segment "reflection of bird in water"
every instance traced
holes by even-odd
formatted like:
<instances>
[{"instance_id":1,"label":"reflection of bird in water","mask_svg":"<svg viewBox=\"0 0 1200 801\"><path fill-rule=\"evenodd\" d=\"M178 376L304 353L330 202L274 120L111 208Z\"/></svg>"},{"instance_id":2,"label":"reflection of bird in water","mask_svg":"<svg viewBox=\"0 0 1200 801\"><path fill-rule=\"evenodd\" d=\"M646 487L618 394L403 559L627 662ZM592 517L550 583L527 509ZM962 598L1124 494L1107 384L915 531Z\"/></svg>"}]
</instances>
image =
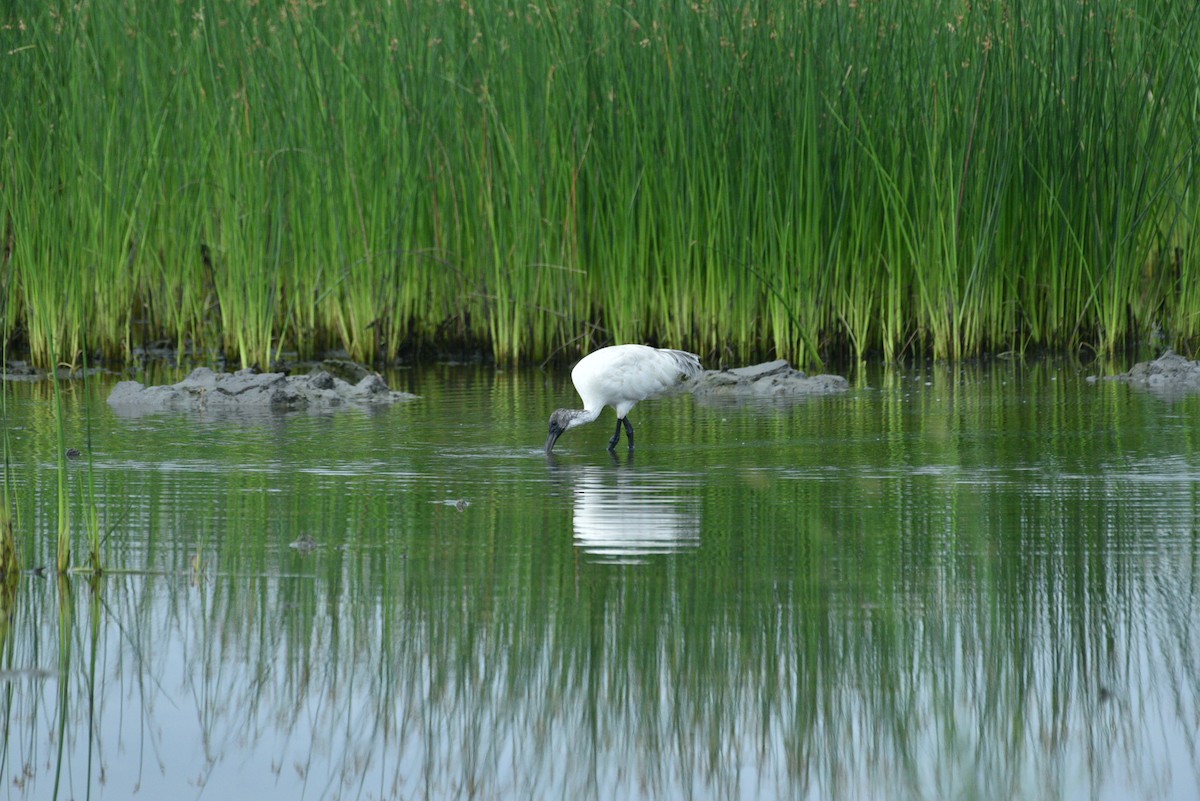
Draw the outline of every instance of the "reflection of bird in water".
<instances>
[{"instance_id":1,"label":"reflection of bird in water","mask_svg":"<svg viewBox=\"0 0 1200 801\"><path fill-rule=\"evenodd\" d=\"M557 409L549 420L549 434L545 447L547 453L551 452L560 435L571 428L596 420L605 406L612 406L618 415L616 430L608 445L608 450L614 450L624 426L629 449L634 448L634 431L627 416L637 402L654 397L678 385L687 378L699 373L702 369L698 356L683 351L660 349L642 345L630 344L602 348L585 356L572 370L572 381L584 404L583 410Z\"/></svg>"},{"instance_id":2,"label":"reflection of bird in water","mask_svg":"<svg viewBox=\"0 0 1200 801\"><path fill-rule=\"evenodd\" d=\"M677 475L658 476L588 467L572 474L573 487L575 543L585 551L599 556L630 559L656 554L674 553L698 547L700 543L700 523L699 498L678 492L683 488Z\"/></svg>"}]
</instances>

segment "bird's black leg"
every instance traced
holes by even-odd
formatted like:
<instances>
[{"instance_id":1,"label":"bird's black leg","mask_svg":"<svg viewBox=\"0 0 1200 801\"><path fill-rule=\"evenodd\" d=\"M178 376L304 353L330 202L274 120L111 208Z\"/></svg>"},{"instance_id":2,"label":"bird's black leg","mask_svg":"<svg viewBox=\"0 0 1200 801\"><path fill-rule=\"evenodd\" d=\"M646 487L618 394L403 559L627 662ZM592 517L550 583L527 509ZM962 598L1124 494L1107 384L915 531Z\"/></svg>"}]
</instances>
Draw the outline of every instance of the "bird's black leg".
<instances>
[{"instance_id":1,"label":"bird's black leg","mask_svg":"<svg viewBox=\"0 0 1200 801\"><path fill-rule=\"evenodd\" d=\"M618 443L620 437L623 419L618 419L617 421L615 433L610 440L608 446L609 452L613 451Z\"/></svg>"},{"instance_id":2,"label":"bird's black leg","mask_svg":"<svg viewBox=\"0 0 1200 801\"><path fill-rule=\"evenodd\" d=\"M619 422L623 422L627 438L627 443L630 450L634 449L634 433L632 425L626 416Z\"/></svg>"}]
</instances>

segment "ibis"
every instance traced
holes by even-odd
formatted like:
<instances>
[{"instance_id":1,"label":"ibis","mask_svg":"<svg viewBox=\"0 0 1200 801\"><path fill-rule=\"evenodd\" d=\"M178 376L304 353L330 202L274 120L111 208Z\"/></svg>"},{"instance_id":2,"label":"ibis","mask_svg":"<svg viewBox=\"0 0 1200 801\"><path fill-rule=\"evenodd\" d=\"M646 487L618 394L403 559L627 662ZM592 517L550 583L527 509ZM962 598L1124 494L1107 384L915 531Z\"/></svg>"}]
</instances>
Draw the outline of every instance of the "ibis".
<instances>
[{"instance_id":1,"label":"ibis","mask_svg":"<svg viewBox=\"0 0 1200 801\"><path fill-rule=\"evenodd\" d=\"M615 449L624 426L629 449L634 448L634 431L627 415L639 401L655 397L703 370L698 356L684 351L656 348L635 343L601 348L585 356L572 370L572 381L583 403L584 409L558 409L551 416L545 450L549 455L560 436L567 430L597 420L605 406L612 406L617 416L616 431L607 445L610 452Z\"/></svg>"}]
</instances>

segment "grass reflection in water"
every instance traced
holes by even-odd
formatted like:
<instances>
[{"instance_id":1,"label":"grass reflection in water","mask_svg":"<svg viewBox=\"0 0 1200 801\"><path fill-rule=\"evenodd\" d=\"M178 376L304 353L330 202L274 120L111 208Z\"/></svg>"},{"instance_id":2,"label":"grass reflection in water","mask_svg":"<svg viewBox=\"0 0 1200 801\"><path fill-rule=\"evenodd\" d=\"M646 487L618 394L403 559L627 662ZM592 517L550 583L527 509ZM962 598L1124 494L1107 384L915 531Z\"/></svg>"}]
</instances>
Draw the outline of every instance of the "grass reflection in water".
<instances>
[{"instance_id":1,"label":"grass reflection in water","mask_svg":"<svg viewBox=\"0 0 1200 801\"><path fill-rule=\"evenodd\" d=\"M810 797L868 798L1185 797L1197 787L1196 458L1185 433L1190 405L1165 407L1125 391L1031 378L1019 392L938 375L932 383L878 380L852 398L772 412L698 408L685 398L646 421L658 446L616 463L578 448L549 465L535 451L488 445L501 429L539 428L540 406L501 386L437 398L434 405L381 417L302 418L238 431L184 469L155 470L161 425L132 437L121 425L106 425L96 484L107 505L128 507L129 530L108 561L139 569L95 581L22 579L0 628L5 732L3 778L15 797L79 796L85 788L156 796L189 788L217 797L409 798ZM455 404L490 407L492 419L463 427L456 413ZM173 437L205 437L202 425L177 419ZM122 471L135 441L148 467ZM36 497L38 470L18 488L25 503ZM712 416L723 416L720 438L708 436ZM288 548L306 534L313 547Z\"/></svg>"}]
</instances>

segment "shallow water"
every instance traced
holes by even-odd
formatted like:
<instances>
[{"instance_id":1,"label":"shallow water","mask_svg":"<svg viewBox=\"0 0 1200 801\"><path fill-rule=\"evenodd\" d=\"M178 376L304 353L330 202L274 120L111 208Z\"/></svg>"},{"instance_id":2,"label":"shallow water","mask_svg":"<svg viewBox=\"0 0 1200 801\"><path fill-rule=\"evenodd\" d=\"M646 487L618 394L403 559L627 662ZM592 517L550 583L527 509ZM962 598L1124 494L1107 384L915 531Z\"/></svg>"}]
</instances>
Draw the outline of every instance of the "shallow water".
<instances>
[{"instance_id":1,"label":"shallow water","mask_svg":"<svg viewBox=\"0 0 1200 801\"><path fill-rule=\"evenodd\" d=\"M442 366L388 376L423 399L384 410L221 418L199 413L119 417L103 402L108 386L71 387L65 400L69 445L87 449L109 572L103 579L22 577L0 635L5 734L0 777L10 797L409 798L1195 798L1200 796L1200 640L1196 621L1200 506L1199 397L1164 400L1117 384L1088 384L1080 367L1051 363L865 372L846 396L737 406L675 396L635 408L637 455L605 452L613 417L563 435L551 460L540 451L550 410L574 400L564 371L551 374ZM58 517L54 409L45 386L11 386L8 426L23 564L52 566ZM86 554L82 534L89 461L67 465L77 560Z\"/></svg>"}]
</instances>

